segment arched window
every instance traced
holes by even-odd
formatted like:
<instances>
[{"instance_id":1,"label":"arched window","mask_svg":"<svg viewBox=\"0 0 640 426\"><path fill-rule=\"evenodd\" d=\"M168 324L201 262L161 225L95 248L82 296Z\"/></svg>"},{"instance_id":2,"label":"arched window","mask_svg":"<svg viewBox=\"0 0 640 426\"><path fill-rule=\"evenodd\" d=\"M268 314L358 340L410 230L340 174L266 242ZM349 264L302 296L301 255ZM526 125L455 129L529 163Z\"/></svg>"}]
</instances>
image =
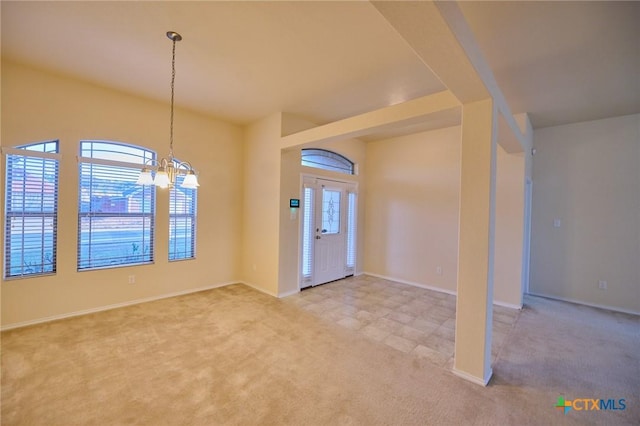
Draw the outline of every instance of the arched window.
<instances>
[{"instance_id":1,"label":"arched window","mask_svg":"<svg viewBox=\"0 0 640 426\"><path fill-rule=\"evenodd\" d=\"M135 264L153 263L154 256L155 187L138 185L137 180L140 170L147 161L156 157L155 152L141 147L117 142L84 140L80 142L79 189L78 261L77 270L123 266Z\"/></svg>"},{"instance_id":2,"label":"arched window","mask_svg":"<svg viewBox=\"0 0 640 426\"><path fill-rule=\"evenodd\" d=\"M337 153L328 150L311 148L312 149L302 149L301 164L305 166L348 174L354 175L354 163L345 157Z\"/></svg>"}]
</instances>

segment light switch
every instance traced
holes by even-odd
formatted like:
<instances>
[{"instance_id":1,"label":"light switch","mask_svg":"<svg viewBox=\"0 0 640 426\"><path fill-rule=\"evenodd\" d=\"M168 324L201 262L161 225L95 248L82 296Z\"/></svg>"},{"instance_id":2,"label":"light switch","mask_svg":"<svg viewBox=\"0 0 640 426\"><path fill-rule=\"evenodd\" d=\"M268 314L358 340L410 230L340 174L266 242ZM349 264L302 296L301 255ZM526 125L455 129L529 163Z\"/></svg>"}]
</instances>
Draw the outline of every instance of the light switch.
<instances>
[{"instance_id":1,"label":"light switch","mask_svg":"<svg viewBox=\"0 0 640 426\"><path fill-rule=\"evenodd\" d=\"M556 228L560 228L561 226L561 220L559 219L554 219L553 224L554 227Z\"/></svg>"}]
</instances>

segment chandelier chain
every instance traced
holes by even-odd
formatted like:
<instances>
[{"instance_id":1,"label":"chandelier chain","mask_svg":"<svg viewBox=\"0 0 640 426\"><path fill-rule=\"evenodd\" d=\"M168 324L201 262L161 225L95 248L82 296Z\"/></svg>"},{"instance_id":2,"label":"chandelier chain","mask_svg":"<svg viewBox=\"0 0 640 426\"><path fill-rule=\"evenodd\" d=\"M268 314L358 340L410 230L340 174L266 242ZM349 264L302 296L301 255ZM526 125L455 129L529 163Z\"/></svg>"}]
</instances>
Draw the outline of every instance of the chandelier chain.
<instances>
[{"instance_id":1,"label":"chandelier chain","mask_svg":"<svg viewBox=\"0 0 640 426\"><path fill-rule=\"evenodd\" d=\"M174 31L168 31L166 34L168 38L172 40L172 62L170 112L170 124L169 157L156 160L155 155L151 158L144 162L144 166L141 171L136 184L145 185L155 185L161 188L173 188L176 183L176 177L183 176L179 187L196 190L199 185L196 174L196 172L189 162L185 161L180 162L175 159L173 153L174 113L175 79L176 42L182 40L182 36ZM156 172L155 177L151 176L154 169Z\"/></svg>"},{"instance_id":2,"label":"chandelier chain","mask_svg":"<svg viewBox=\"0 0 640 426\"><path fill-rule=\"evenodd\" d=\"M176 42L176 38L172 39L173 43L172 56L172 66L171 89L171 95L170 118L170 160L173 160L173 133L174 111L174 95L175 73L175 58Z\"/></svg>"}]
</instances>

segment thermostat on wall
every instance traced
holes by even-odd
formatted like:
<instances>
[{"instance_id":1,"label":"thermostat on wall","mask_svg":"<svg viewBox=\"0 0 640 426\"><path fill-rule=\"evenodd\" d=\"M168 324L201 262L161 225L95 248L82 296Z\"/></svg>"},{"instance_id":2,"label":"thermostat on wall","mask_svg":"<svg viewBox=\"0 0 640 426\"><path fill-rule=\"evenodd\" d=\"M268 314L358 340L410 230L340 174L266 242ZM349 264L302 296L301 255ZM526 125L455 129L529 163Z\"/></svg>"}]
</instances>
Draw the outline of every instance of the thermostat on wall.
<instances>
[{"instance_id":1,"label":"thermostat on wall","mask_svg":"<svg viewBox=\"0 0 640 426\"><path fill-rule=\"evenodd\" d=\"M290 208L299 208L300 206L300 200L298 199L290 199Z\"/></svg>"}]
</instances>

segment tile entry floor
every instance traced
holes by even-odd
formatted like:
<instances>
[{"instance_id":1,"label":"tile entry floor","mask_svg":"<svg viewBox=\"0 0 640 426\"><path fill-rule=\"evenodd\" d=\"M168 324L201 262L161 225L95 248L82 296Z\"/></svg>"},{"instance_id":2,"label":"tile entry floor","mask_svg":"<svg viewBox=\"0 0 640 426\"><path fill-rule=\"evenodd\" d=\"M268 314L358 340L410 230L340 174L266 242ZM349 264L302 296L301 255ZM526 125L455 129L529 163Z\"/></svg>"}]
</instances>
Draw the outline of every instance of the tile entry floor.
<instances>
[{"instance_id":1,"label":"tile entry floor","mask_svg":"<svg viewBox=\"0 0 640 426\"><path fill-rule=\"evenodd\" d=\"M400 351L428 359L435 364L447 368L452 368L454 351L456 297L448 294L365 275L356 276L304 290L298 294L284 298L285 302L295 304L322 319L356 331L367 337ZM512 329L519 316L519 310L493 305L492 362L496 360L507 335Z\"/></svg>"}]
</instances>

